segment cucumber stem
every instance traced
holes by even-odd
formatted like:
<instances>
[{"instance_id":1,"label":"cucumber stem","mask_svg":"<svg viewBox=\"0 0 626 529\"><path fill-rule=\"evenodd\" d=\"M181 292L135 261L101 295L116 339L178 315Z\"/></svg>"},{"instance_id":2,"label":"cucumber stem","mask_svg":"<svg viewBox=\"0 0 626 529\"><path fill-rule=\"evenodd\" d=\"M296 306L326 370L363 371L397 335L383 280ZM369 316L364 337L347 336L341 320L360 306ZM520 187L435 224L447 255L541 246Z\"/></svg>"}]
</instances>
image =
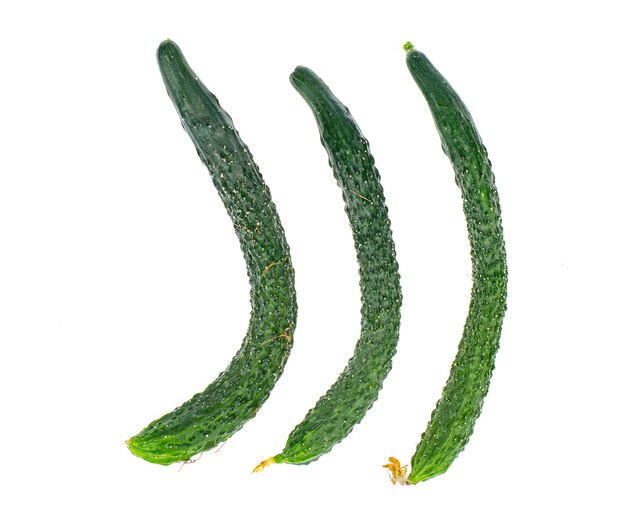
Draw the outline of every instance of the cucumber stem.
<instances>
[{"instance_id":1,"label":"cucumber stem","mask_svg":"<svg viewBox=\"0 0 626 529\"><path fill-rule=\"evenodd\" d=\"M271 465L275 463L276 462L274 456L263 461L254 468L252 472L254 473L258 473L263 471L266 467Z\"/></svg>"}]
</instances>

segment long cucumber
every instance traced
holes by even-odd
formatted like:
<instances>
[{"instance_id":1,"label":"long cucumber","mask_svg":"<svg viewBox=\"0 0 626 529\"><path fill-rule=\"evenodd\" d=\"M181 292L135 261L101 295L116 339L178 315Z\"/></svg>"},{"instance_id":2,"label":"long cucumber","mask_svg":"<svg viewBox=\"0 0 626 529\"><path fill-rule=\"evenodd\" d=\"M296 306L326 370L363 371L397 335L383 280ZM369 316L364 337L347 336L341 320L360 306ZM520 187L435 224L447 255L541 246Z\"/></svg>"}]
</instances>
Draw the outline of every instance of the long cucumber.
<instances>
[{"instance_id":1,"label":"long cucumber","mask_svg":"<svg viewBox=\"0 0 626 529\"><path fill-rule=\"evenodd\" d=\"M471 250L473 283L468 314L459 347L446 384L413 456L410 474L406 477L406 469L393 457L385 467L390 469L393 482L414 484L444 473L466 445L472 433L489 387L499 343L506 306L507 288L507 267L499 200L490 161L470 114L458 95L447 81L424 55L407 42L407 67L426 99L441 139L443 150L449 158L454 170L457 184L461 191Z\"/></svg>"},{"instance_id":2,"label":"long cucumber","mask_svg":"<svg viewBox=\"0 0 626 529\"><path fill-rule=\"evenodd\" d=\"M307 464L316 460L345 438L362 419L373 404L391 367L399 336L401 296L400 281L390 223L379 174L365 138L346 107L335 97L326 84L310 69L299 67L290 76L291 82L312 109L337 182L342 192L346 211L352 229L359 266L361 297L361 332L353 355L345 369L334 384L290 434L282 452L256 466L256 472L273 463Z\"/></svg>"},{"instance_id":3,"label":"long cucumber","mask_svg":"<svg viewBox=\"0 0 626 529\"><path fill-rule=\"evenodd\" d=\"M232 220L246 262L251 291L251 317L246 335L240 348L226 369L209 386L176 409L151 423L142 431L127 442L130 451L147 461L164 465L188 460L198 453L209 450L230 437L257 413L282 373L292 347L297 313L293 266L283 228L268 189L247 147L241 140L230 117L220 106L217 99L202 83L189 66L178 46L169 40L160 44L157 55L159 67L168 93L180 117L182 125L191 138L202 161L209 170L214 184Z\"/></svg>"}]
</instances>

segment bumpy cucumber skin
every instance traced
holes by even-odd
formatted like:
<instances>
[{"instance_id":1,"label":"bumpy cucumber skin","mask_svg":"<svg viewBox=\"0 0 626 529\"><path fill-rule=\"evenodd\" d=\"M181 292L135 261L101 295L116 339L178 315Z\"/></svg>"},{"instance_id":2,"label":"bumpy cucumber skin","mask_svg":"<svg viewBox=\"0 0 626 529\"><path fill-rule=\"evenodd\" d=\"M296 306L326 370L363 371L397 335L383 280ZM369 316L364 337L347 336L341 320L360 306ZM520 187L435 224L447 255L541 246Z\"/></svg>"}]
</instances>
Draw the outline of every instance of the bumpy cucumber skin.
<instances>
[{"instance_id":1,"label":"bumpy cucumber skin","mask_svg":"<svg viewBox=\"0 0 626 529\"><path fill-rule=\"evenodd\" d=\"M314 72L299 66L291 75L291 82L312 109L337 182L342 192L346 210L352 229L359 264L361 299L361 333L352 358L336 382L308 413L304 419L291 433L281 454L273 458L275 463L306 464L316 460L345 438L362 419L373 404L391 367L399 336L401 294L400 281L390 223L378 172L367 142L347 109Z\"/></svg>"},{"instance_id":2,"label":"bumpy cucumber skin","mask_svg":"<svg viewBox=\"0 0 626 529\"><path fill-rule=\"evenodd\" d=\"M455 91L424 55L408 45L407 64L410 72L427 100L441 138L443 149L453 165L457 184L461 190L471 249L473 283L469 310L459 348L441 397L422 436L411 462L412 467L408 479L412 484L429 479L445 472L468 442L489 387L506 307L507 281L507 267L499 200L489 158L469 112Z\"/></svg>"},{"instance_id":3,"label":"bumpy cucumber skin","mask_svg":"<svg viewBox=\"0 0 626 529\"><path fill-rule=\"evenodd\" d=\"M296 324L297 308L292 263L284 232L269 191L248 149L241 140L229 116L220 106L215 96L208 91L190 68L177 45L169 40L159 46L157 57L163 79L170 97L180 116L183 127L191 137L202 161L207 167L234 225L246 263L251 289L252 313L247 333L239 350L229 365L212 384L179 407L150 424L140 433L128 441L128 447L136 455L148 461L164 465L189 459L198 453L209 450L227 439L253 417L268 397L283 369L292 347L292 338Z\"/></svg>"}]
</instances>

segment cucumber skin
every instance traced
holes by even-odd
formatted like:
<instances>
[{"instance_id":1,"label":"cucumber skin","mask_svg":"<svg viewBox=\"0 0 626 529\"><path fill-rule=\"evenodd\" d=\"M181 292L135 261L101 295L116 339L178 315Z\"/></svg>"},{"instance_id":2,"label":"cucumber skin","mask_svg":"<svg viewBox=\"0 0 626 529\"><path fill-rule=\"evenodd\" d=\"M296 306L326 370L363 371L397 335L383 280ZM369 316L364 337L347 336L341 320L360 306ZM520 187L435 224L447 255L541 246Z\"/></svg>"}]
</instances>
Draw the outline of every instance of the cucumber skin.
<instances>
[{"instance_id":1,"label":"cucumber skin","mask_svg":"<svg viewBox=\"0 0 626 529\"><path fill-rule=\"evenodd\" d=\"M406 60L410 72L427 100L442 142L443 149L453 165L457 184L461 191L471 250L473 284L469 309L459 348L441 397L422 436L411 462L412 467L408 479L413 484L436 476L445 472L468 442L488 391L500 338L503 320L506 309L507 283L507 267L499 200L488 156L468 110L452 87L423 54L409 47Z\"/></svg>"},{"instance_id":2,"label":"cucumber skin","mask_svg":"<svg viewBox=\"0 0 626 529\"><path fill-rule=\"evenodd\" d=\"M359 266L361 297L361 333L352 358L336 382L307 414L304 419L291 433L281 454L273 457L275 463L307 464L316 460L345 438L362 419L378 397L383 381L391 368L392 357L395 353L399 336L401 296L400 279L389 219L379 175L367 142L347 109L314 72L299 66L292 74L290 80L312 109L319 128L322 142L329 156L329 161L343 196L345 207L353 233Z\"/></svg>"},{"instance_id":3,"label":"cucumber skin","mask_svg":"<svg viewBox=\"0 0 626 529\"><path fill-rule=\"evenodd\" d=\"M179 407L155 421L127 442L130 451L148 461L164 465L189 459L198 453L209 450L227 439L253 417L267 398L282 372L292 346L297 314L294 276L289 249L284 232L269 191L248 149L241 140L229 116L220 106L215 96L208 91L190 68L177 45L165 40L158 49L157 58L168 93L180 116L183 127L189 134L203 163L207 166L220 196L233 222L246 263L251 289L252 313L247 333L239 350L229 365L212 384Z\"/></svg>"}]
</instances>

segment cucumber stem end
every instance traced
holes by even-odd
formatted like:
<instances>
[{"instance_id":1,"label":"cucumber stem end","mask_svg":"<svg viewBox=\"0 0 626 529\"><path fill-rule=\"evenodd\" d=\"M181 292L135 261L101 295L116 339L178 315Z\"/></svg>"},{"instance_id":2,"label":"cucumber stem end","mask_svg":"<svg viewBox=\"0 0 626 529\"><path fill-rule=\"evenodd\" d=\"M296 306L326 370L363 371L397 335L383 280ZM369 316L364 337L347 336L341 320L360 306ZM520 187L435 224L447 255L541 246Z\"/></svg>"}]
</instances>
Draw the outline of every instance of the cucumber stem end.
<instances>
[{"instance_id":1,"label":"cucumber stem end","mask_svg":"<svg viewBox=\"0 0 626 529\"><path fill-rule=\"evenodd\" d=\"M259 464L253 469L253 473L258 473L262 471L268 466L273 464L276 463L275 459L276 458L272 457L263 461Z\"/></svg>"}]
</instances>

